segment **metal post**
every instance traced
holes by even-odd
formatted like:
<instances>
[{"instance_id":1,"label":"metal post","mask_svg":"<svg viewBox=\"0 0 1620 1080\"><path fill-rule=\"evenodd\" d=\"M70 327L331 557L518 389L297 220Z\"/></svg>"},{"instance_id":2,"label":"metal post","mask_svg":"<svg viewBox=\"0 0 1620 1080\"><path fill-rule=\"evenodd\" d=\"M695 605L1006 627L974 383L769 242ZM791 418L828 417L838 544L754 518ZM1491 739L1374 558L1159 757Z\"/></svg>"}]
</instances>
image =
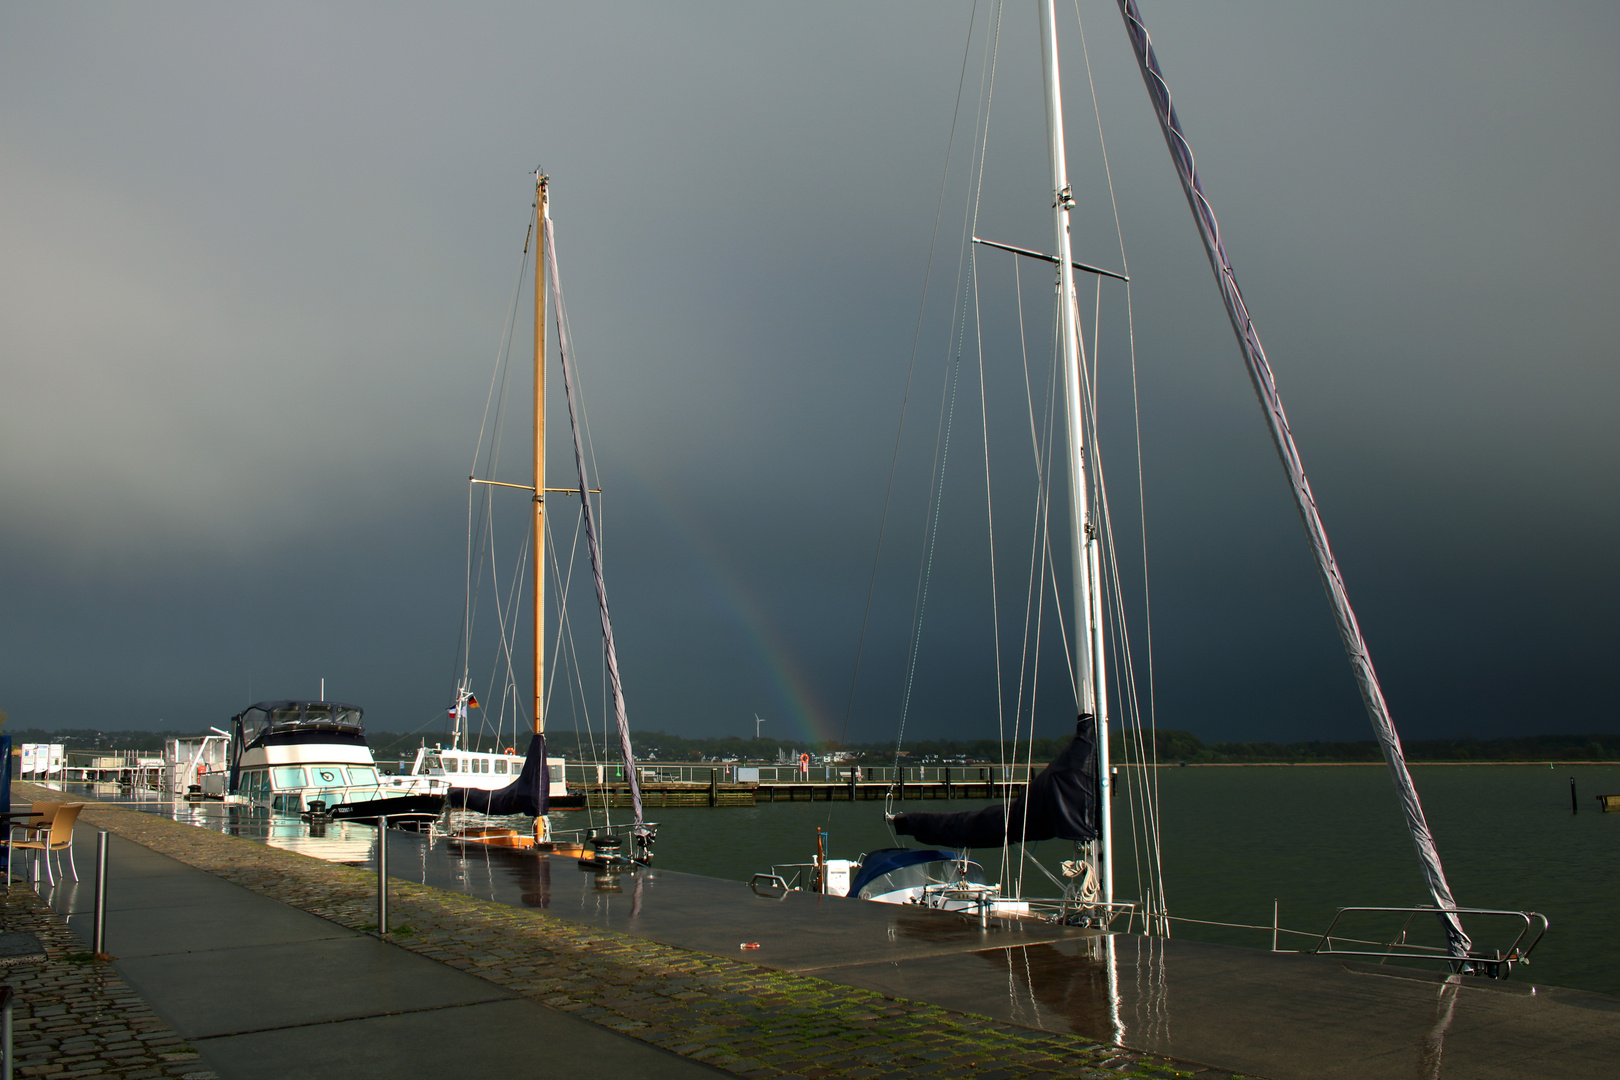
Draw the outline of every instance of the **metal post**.
<instances>
[{"instance_id":1,"label":"metal post","mask_svg":"<svg viewBox=\"0 0 1620 1080\"><path fill-rule=\"evenodd\" d=\"M1576 778L1572 775L1570 778L1570 790L1572 811L1572 815L1578 815L1578 806Z\"/></svg>"},{"instance_id":2,"label":"metal post","mask_svg":"<svg viewBox=\"0 0 1620 1080\"><path fill-rule=\"evenodd\" d=\"M1278 952L1280 921L1279 916L1280 908L1280 904L1278 900L1274 898L1274 911L1272 945L1271 951Z\"/></svg>"},{"instance_id":3,"label":"metal post","mask_svg":"<svg viewBox=\"0 0 1620 1080\"><path fill-rule=\"evenodd\" d=\"M108 841L109 833L105 830L98 830L92 942L92 952L97 955L105 955L105 930L106 884Z\"/></svg>"},{"instance_id":4,"label":"metal post","mask_svg":"<svg viewBox=\"0 0 1620 1080\"><path fill-rule=\"evenodd\" d=\"M0 1069L0 1077L4 1080L13 1080L13 1014L14 992L10 986L0 987L0 1053L3 1053L3 1069Z\"/></svg>"},{"instance_id":5,"label":"metal post","mask_svg":"<svg viewBox=\"0 0 1620 1080\"><path fill-rule=\"evenodd\" d=\"M385 936L388 932L387 858L386 847L387 817L378 818L378 936Z\"/></svg>"}]
</instances>

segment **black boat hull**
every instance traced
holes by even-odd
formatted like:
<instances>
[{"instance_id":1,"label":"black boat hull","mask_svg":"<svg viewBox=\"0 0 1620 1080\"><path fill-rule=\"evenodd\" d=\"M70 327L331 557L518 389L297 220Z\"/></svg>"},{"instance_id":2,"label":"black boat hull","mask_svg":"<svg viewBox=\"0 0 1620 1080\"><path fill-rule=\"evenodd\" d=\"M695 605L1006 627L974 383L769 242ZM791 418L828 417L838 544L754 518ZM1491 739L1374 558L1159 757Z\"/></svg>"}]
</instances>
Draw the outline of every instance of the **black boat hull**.
<instances>
[{"instance_id":1,"label":"black boat hull","mask_svg":"<svg viewBox=\"0 0 1620 1080\"><path fill-rule=\"evenodd\" d=\"M327 815L332 821L350 821L375 822L382 817L393 819L431 819L439 817L443 812L446 800L444 795L409 795L337 804L329 809Z\"/></svg>"}]
</instances>

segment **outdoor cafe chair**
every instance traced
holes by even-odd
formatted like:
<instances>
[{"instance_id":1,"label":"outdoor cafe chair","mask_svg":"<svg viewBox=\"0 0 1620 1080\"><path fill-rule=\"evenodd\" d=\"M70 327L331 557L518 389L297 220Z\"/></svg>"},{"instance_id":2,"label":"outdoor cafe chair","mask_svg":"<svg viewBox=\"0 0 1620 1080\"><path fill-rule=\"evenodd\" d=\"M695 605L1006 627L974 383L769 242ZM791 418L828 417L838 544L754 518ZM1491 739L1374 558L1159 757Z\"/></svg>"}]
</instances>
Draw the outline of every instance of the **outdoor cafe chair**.
<instances>
[{"instance_id":1,"label":"outdoor cafe chair","mask_svg":"<svg viewBox=\"0 0 1620 1080\"><path fill-rule=\"evenodd\" d=\"M84 804L66 804L56 806L47 831L39 830L42 834L35 838L19 840L13 839L10 845L13 850L30 850L36 852L36 858L45 857L45 866L48 883L54 887L55 877L52 871L51 855L66 849L73 880L78 881L72 846L74 824ZM57 861L58 870L60 861L58 854Z\"/></svg>"},{"instance_id":2,"label":"outdoor cafe chair","mask_svg":"<svg viewBox=\"0 0 1620 1080\"><path fill-rule=\"evenodd\" d=\"M51 821L57 811L64 803L52 801L36 801L28 805L28 810L2 815L8 826L6 863L7 867L7 885L10 881L12 858L12 843L18 839L37 839L48 833Z\"/></svg>"}]
</instances>

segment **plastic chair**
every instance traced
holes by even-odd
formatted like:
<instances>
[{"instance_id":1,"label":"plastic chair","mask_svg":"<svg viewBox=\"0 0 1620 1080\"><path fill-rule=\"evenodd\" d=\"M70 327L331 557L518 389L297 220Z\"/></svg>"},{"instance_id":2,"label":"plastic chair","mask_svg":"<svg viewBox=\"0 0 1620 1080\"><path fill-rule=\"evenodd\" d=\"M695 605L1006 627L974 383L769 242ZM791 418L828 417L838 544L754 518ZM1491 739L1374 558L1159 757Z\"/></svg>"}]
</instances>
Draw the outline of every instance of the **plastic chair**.
<instances>
[{"instance_id":1,"label":"plastic chair","mask_svg":"<svg viewBox=\"0 0 1620 1080\"><path fill-rule=\"evenodd\" d=\"M66 849L69 855L70 868L73 880L78 881L72 846L74 824L84 804L65 804L57 807L50 823L48 834L37 839L13 840L12 849L31 850L39 853L35 858L44 857L48 883L54 888L55 882L50 855ZM59 855L56 863L59 868Z\"/></svg>"}]
</instances>

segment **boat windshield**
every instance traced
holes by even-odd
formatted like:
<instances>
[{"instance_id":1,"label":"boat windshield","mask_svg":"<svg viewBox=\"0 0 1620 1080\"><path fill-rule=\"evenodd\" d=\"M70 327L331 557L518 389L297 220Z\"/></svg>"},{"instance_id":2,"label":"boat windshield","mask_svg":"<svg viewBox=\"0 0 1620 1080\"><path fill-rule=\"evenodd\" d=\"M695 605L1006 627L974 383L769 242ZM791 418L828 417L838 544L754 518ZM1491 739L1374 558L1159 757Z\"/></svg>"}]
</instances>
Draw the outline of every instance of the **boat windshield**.
<instances>
[{"instance_id":1,"label":"boat windshield","mask_svg":"<svg viewBox=\"0 0 1620 1080\"><path fill-rule=\"evenodd\" d=\"M349 728L357 735L363 731L363 710L354 706L333 702L278 701L260 703L249 708L240 715L244 745L250 745L266 732L312 726Z\"/></svg>"}]
</instances>

